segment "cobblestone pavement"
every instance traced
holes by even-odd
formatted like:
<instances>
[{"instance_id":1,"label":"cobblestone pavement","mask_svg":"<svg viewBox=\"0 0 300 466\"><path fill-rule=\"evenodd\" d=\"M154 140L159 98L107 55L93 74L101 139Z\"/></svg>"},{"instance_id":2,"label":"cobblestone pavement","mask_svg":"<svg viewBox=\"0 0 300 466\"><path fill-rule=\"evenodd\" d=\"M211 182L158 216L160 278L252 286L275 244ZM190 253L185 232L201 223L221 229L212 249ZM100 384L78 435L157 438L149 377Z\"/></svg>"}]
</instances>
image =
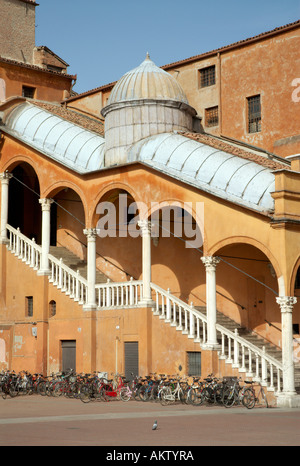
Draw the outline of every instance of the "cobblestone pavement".
<instances>
[{"instance_id":1,"label":"cobblestone pavement","mask_svg":"<svg viewBox=\"0 0 300 466\"><path fill-rule=\"evenodd\" d=\"M212 406L204 406L196 408L181 404L165 407L155 403L113 401L109 403L99 402L84 404L79 400L60 398L43 397L34 395L4 400L0 398L0 446L102 446L113 447L107 450L115 453L123 451L121 447L133 446L137 449L142 446L172 448L179 451L180 447L195 446L228 446L232 445L249 446L270 446L274 445L296 446L300 445L300 409L258 408L251 410L241 407L227 408ZM154 420L158 420L158 429L153 432L152 427Z\"/></svg>"}]
</instances>

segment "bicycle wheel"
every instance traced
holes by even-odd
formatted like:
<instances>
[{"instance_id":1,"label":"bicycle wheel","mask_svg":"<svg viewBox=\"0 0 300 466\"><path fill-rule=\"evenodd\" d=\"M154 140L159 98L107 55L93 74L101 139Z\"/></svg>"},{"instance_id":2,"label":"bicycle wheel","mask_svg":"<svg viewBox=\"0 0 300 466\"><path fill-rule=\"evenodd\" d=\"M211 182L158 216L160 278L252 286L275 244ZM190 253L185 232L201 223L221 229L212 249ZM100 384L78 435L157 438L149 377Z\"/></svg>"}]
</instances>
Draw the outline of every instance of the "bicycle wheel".
<instances>
[{"instance_id":1,"label":"bicycle wheel","mask_svg":"<svg viewBox=\"0 0 300 466\"><path fill-rule=\"evenodd\" d=\"M9 393L10 397L14 397L18 396L19 392L19 385L14 383L12 383L11 385L10 383L9 389Z\"/></svg>"},{"instance_id":2,"label":"bicycle wheel","mask_svg":"<svg viewBox=\"0 0 300 466\"><path fill-rule=\"evenodd\" d=\"M214 391L214 403L222 405L223 403L223 398L224 386L223 384L219 384L215 386Z\"/></svg>"},{"instance_id":3,"label":"bicycle wheel","mask_svg":"<svg viewBox=\"0 0 300 466\"><path fill-rule=\"evenodd\" d=\"M131 399L131 395L129 390L125 387L120 390L120 399L125 402L129 401Z\"/></svg>"},{"instance_id":4,"label":"bicycle wheel","mask_svg":"<svg viewBox=\"0 0 300 466\"><path fill-rule=\"evenodd\" d=\"M110 401L108 396L106 392L107 388L108 387L104 386L100 389L100 400L106 402Z\"/></svg>"},{"instance_id":5,"label":"bicycle wheel","mask_svg":"<svg viewBox=\"0 0 300 466\"><path fill-rule=\"evenodd\" d=\"M203 393L201 389L197 388L193 388L189 390L188 397L188 402L195 406L199 406L203 404L204 400Z\"/></svg>"},{"instance_id":6,"label":"bicycle wheel","mask_svg":"<svg viewBox=\"0 0 300 466\"><path fill-rule=\"evenodd\" d=\"M141 401L148 401L150 397L151 393L151 392L148 386L146 385L143 386L142 385L138 391L138 395Z\"/></svg>"},{"instance_id":7,"label":"bicycle wheel","mask_svg":"<svg viewBox=\"0 0 300 466\"><path fill-rule=\"evenodd\" d=\"M228 388L224 390L223 397L223 404L226 408L230 408L234 405L236 401L235 392L233 388Z\"/></svg>"},{"instance_id":8,"label":"bicycle wheel","mask_svg":"<svg viewBox=\"0 0 300 466\"><path fill-rule=\"evenodd\" d=\"M171 387L166 387L162 389L160 393L160 401L163 406L169 405L174 401L173 398L172 392L170 388Z\"/></svg>"},{"instance_id":9,"label":"bicycle wheel","mask_svg":"<svg viewBox=\"0 0 300 466\"><path fill-rule=\"evenodd\" d=\"M83 386L80 392L79 399L84 403L89 403L91 400L91 394L90 387L86 386Z\"/></svg>"},{"instance_id":10,"label":"bicycle wheel","mask_svg":"<svg viewBox=\"0 0 300 466\"><path fill-rule=\"evenodd\" d=\"M42 396L46 396L47 392L46 382L44 381L42 381L38 383L37 388L37 393L41 395Z\"/></svg>"},{"instance_id":11,"label":"bicycle wheel","mask_svg":"<svg viewBox=\"0 0 300 466\"><path fill-rule=\"evenodd\" d=\"M64 393L64 384L62 383L57 383L54 388L52 392L52 395L55 397L59 397L63 395Z\"/></svg>"},{"instance_id":12,"label":"bicycle wheel","mask_svg":"<svg viewBox=\"0 0 300 466\"><path fill-rule=\"evenodd\" d=\"M251 409L254 408L256 401L255 393L254 392L251 388L247 388L244 392L242 398L242 403L247 409Z\"/></svg>"}]
</instances>

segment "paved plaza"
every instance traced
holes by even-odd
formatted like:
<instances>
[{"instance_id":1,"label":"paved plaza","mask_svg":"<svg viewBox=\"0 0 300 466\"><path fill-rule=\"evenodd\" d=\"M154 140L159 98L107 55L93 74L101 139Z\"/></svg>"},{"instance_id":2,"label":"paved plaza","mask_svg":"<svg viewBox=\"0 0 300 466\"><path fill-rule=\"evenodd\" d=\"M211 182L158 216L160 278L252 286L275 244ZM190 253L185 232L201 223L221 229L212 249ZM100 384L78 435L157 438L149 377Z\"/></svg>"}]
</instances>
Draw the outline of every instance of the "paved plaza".
<instances>
[{"instance_id":1,"label":"paved plaza","mask_svg":"<svg viewBox=\"0 0 300 466\"><path fill-rule=\"evenodd\" d=\"M180 404L164 407L157 403L129 402L114 401L109 403L97 402L86 404L74 399L43 397L34 395L4 400L0 398L0 446L95 446L112 447L105 450L116 456L107 459L117 459L116 455L124 451L124 447L134 447L133 451L138 452L140 447L158 447L158 451L164 451L168 448L175 452L182 450L188 452L188 447L205 446L300 446L300 409L289 409L275 408L267 409L258 407L251 410L241 407L227 409L223 407L209 406L195 407ZM156 419L159 427L153 431L152 426ZM131 457L133 463L138 461Z\"/></svg>"}]
</instances>

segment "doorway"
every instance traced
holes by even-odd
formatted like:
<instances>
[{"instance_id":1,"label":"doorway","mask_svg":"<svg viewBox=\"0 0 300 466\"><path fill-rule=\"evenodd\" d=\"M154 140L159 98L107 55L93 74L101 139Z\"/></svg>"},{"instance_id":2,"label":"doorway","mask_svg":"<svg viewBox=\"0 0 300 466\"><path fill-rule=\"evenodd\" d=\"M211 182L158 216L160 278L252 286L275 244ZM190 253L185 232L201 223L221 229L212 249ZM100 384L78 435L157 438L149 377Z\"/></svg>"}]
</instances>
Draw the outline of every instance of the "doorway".
<instances>
[{"instance_id":1,"label":"doorway","mask_svg":"<svg viewBox=\"0 0 300 466\"><path fill-rule=\"evenodd\" d=\"M139 375L139 346L138 342L125 342L124 344L125 362L125 376L127 380L132 380L134 377Z\"/></svg>"},{"instance_id":2,"label":"doorway","mask_svg":"<svg viewBox=\"0 0 300 466\"><path fill-rule=\"evenodd\" d=\"M62 372L66 372L71 370L76 371L76 340L63 340L62 342L61 340L62 358Z\"/></svg>"}]
</instances>

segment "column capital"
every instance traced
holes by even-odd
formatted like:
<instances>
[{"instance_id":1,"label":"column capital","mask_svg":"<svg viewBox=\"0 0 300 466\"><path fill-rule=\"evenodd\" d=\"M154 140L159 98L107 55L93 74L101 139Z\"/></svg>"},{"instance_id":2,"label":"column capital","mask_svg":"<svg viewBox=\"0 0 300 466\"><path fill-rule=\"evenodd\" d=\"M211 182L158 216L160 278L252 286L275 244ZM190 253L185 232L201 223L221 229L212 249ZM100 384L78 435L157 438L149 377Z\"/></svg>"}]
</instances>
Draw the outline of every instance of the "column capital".
<instances>
[{"instance_id":1,"label":"column capital","mask_svg":"<svg viewBox=\"0 0 300 466\"><path fill-rule=\"evenodd\" d=\"M7 172L0 173L0 178L1 182L7 182L8 184L9 180L13 177L13 174L6 171Z\"/></svg>"},{"instance_id":2,"label":"column capital","mask_svg":"<svg viewBox=\"0 0 300 466\"><path fill-rule=\"evenodd\" d=\"M276 297L276 301L279 305L281 309L281 313L292 313L294 305L297 303L297 299L296 297L286 296Z\"/></svg>"},{"instance_id":3,"label":"column capital","mask_svg":"<svg viewBox=\"0 0 300 466\"><path fill-rule=\"evenodd\" d=\"M150 235L151 235L152 228L152 224L151 223L149 220L140 220L139 222L138 220L138 225L141 230L143 236Z\"/></svg>"},{"instance_id":4,"label":"column capital","mask_svg":"<svg viewBox=\"0 0 300 466\"><path fill-rule=\"evenodd\" d=\"M98 229L96 228L85 228L87 229L83 229L83 233L87 236L88 239L93 239L97 237L98 233Z\"/></svg>"},{"instance_id":5,"label":"column capital","mask_svg":"<svg viewBox=\"0 0 300 466\"><path fill-rule=\"evenodd\" d=\"M50 210L51 205L54 201L53 199L49 198L42 198L40 199L39 200L40 205L41 203L42 209L42 210L46 210L44 211Z\"/></svg>"},{"instance_id":6,"label":"column capital","mask_svg":"<svg viewBox=\"0 0 300 466\"><path fill-rule=\"evenodd\" d=\"M201 261L202 261L206 268L206 269L215 270L217 265L219 264L220 260L220 258L213 256L203 256L202 258L201 256Z\"/></svg>"}]
</instances>

